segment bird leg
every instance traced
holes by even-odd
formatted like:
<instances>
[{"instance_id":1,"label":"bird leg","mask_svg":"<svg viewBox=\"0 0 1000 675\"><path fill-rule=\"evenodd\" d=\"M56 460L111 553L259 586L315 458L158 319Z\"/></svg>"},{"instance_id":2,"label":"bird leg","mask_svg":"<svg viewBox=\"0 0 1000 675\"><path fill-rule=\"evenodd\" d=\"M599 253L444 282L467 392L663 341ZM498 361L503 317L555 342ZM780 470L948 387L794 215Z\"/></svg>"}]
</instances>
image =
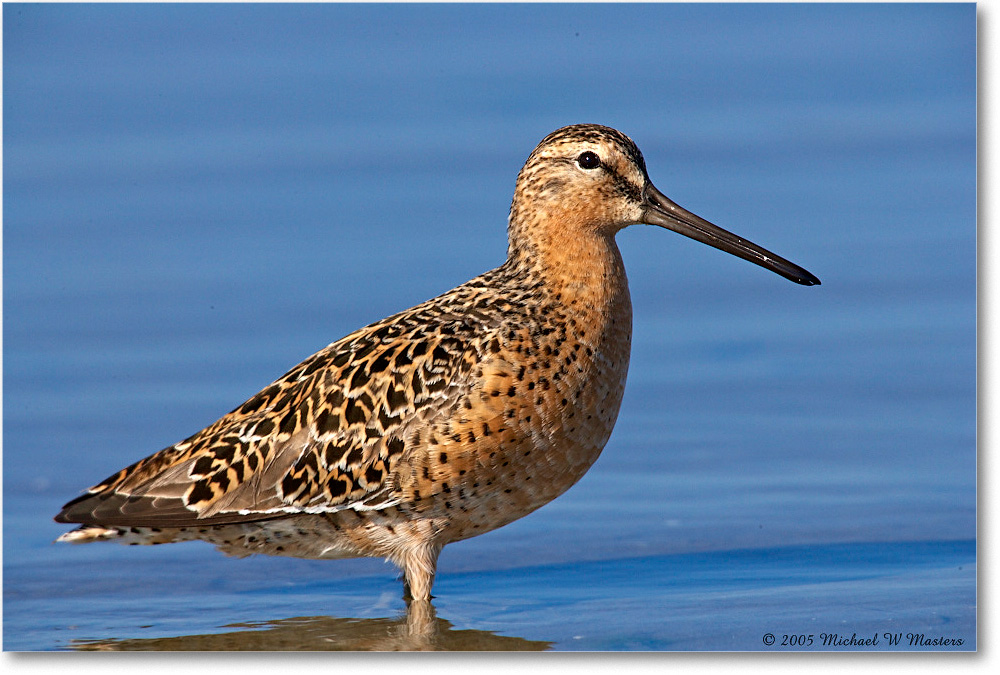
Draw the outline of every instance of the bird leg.
<instances>
[{"instance_id":1,"label":"bird leg","mask_svg":"<svg viewBox=\"0 0 1000 675\"><path fill-rule=\"evenodd\" d=\"M405 551L397 563L403 570L405 580L404 591L404 597L416 601L430 601L436 570L437 559L442 547L440 544L427 543L412 547Z\"/></svg>"}]
</instances>

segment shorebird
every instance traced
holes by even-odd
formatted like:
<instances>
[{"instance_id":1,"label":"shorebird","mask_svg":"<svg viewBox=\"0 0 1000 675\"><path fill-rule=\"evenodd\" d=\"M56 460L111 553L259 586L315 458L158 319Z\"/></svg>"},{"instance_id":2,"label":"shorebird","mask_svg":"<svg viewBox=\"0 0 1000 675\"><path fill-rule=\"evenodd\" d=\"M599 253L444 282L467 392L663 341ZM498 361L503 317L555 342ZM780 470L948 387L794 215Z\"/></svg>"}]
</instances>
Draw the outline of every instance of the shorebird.
<instances>
[{"instance_id":1,"label":"shorebird","mask_svg":"<svg viewBox=\"0 0 1000 675\"><path fill-rule=\"evenodd\" d=\"M619 412L630 358L632 310L624 265L615 241L616 232L633 223L667 228L749 261L805 286L821 283L810 272L681 208L652 186L640 151L630 138L613 128L586 124L564 127L542 139L519 173L509 216L507 260L502 265L435 298L353 332L314 354L207 428L112 475L66 505L55 520L83 525L58 539L78 543L105 539L143 545L201 538L236 556L258 553L312 558L383 557L401 567L410 599L429 601L439 553L445 545L493 530L526 515L562 494L584 475L607 443Z\"/></svg>"}]
</instances>

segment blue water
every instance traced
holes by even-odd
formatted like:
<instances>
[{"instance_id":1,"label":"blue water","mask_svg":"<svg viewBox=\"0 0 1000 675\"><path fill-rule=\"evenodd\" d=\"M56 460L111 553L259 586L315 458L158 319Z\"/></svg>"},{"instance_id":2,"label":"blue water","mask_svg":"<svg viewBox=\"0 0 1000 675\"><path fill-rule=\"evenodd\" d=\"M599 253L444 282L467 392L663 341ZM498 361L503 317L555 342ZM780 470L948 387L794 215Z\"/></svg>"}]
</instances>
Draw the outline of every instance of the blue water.
<instances>
[{"instance_id":1,"label":"blue water","mask_svg":"<svg viewBox=\"0 0 1000 675\"><path fill-rule=\"evenodd\" d=\"M380 561L231 560L201 542L154 548L52 546L64 528L51 520L61 504L112 472L209 424L309 354L358 327L435 295L503 262L506 214L517 170L539 139L558 126L585 121L615 125L638 142L655 185L681 205L808 268L824 285L807 289L694 242L654 228L631 228L617 237L629 272L635 316L632 363L622 414L600 461L569 493L520 522L444 550L435 591L440 648L596 650L976 649L976 17L974 5L553 5L549 6L3 5L3 649L400 648L381 639L399 625L403 605L393 569ZM878 646L823 647L819 635L881 636ZM961 641L960 645L907 646L907 634ZM783 635L815 635L812 645L782 646Z\"/></svg>"}]
</instances>

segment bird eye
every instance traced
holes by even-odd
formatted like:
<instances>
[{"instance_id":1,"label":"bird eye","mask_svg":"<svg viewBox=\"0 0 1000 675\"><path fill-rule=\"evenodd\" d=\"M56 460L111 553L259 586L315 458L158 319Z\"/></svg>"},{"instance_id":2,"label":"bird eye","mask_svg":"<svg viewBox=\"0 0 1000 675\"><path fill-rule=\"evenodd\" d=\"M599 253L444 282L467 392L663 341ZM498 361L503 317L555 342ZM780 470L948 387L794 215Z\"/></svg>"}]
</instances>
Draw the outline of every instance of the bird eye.
<instances>
[{"instance_id":1,"label":"bird eye","mask_svg":"<svg viewBox=\"0 0 1000 675\"><path fill-rule=\"evenodd\" d=\"M601 160L596 153L589 151L585 151L577 159L577 163L581 168L589 170L597 168L601 166Z\"/></svg>"}]
</instances>

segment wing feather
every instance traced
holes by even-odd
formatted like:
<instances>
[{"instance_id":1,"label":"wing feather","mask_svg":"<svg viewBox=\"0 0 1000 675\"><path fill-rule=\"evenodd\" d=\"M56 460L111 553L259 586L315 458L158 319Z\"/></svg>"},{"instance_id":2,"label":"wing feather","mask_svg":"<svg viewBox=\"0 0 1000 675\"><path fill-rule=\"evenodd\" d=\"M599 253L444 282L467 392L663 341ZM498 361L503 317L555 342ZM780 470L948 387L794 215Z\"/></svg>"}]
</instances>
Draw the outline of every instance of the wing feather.
<instances>
[{"instance_id":1,"label":"wing feather","mask_svg":"<svg viewBox=\"0 0 1000 675\"><path fill-rule=\"evenodd\" d=\"M310 357L237 408L193 436L125 468L67 504L55 520L93 525L175 527L243 522L296 513L319 513L346 509L376 509L396 504L395 481L401 458L420 450L406 446L411 429L446 414L475 386L472 367L500 324L475 308L467 296L475 290L470 283L451 292L449 302L431 301L350 334Z\"/></svg>"}]
</instances>

